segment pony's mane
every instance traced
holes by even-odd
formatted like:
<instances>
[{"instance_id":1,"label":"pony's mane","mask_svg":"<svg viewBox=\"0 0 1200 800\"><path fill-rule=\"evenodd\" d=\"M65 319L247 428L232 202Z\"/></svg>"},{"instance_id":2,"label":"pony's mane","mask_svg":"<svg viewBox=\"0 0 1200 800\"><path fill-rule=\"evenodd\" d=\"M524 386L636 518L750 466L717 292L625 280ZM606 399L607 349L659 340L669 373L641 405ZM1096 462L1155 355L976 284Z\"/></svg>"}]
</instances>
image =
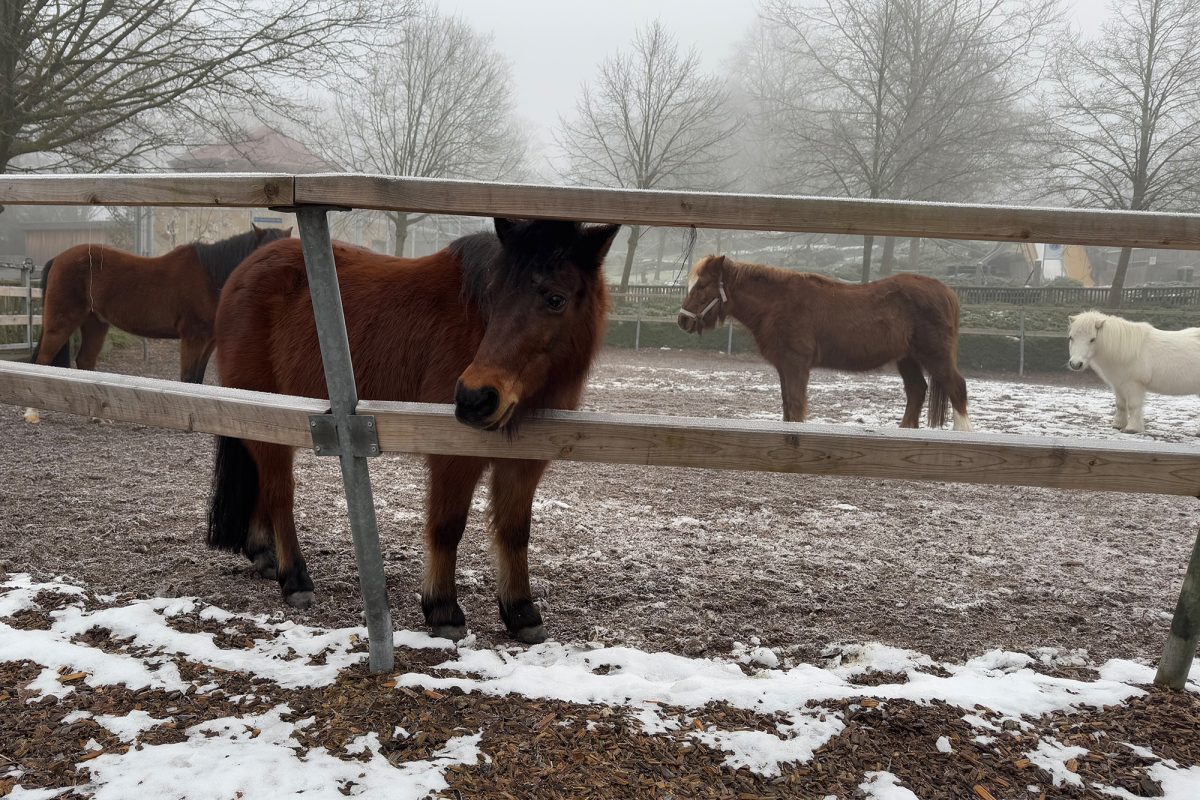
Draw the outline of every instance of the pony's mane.
<instances>
[{"instance_id":1,"label":"pony's mane","mask_svg":"<svg viewBox=\"0 0 1200 800\"><path fill-rule=\"evenodd\" d=\"M192 245L201 264L208 273L215 286L220 289L237 266L258 247L283 237L284 233L282 229L269 228L253 229L213 243L194 242Z\"/></svg>"},{"instance_id":2,"label":"pony's mane","mask_svg":"<svg viewBox=\"0 0 1200 800\"><path fill-rule=\"evenodd\" d=\"M845 282L816 273L787 269L771 265L752 262L738 261L727 257L728 262L734 269L739 271L739 276L743 278L758 278L768 280L793 280L800 278L816 283L831 286L838 286L845 285Z\"/></svg>"},{"instance_id":3,"label":"pony's mane","mask_svg":"<svg viewBox=\"0 0 1200 800\"><path fill-rule=\"evenodd\" d=\"M582 226L578 222L559 221L515 222L518 227L514 234L516 242L510 246L508 259L504 258L505 251L495 233L485 231L464 236L452 242L448 248L459 263L463 278L463 292L465 297L486 311L489 306L489 300L501 285L528 283L540 272L560 269L571 262L572 249L579 241Z\"/></svg>"},{"instance_id":4,"label":"pony's mane","mask_svg":"<svg viewBox=\"0 0 1200 800\"><path fill-rule=\"evenodd\" d=\"M1079 331L1088 329L1095 330L1097 325L1102 325L1096 333L1097 352L1103 360L1111 359L1117 363L1124 363L1138 359L1143 344L1153 328L1150 324L1142 322L1132 322L1123 318L1106 314L1095 309L1080 313L1072 318L1069 331L1072 335Z\"/></svg>"}]
</instances>

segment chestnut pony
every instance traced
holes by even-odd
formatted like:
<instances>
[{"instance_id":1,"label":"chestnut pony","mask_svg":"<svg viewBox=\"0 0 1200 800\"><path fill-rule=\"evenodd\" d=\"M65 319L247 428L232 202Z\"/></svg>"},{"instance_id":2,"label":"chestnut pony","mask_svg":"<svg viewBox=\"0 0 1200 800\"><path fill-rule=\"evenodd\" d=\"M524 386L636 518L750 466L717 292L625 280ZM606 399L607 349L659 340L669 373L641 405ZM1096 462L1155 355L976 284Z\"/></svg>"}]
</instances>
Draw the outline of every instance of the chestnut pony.
<instances>
[{"instance_id":1,"label":"chestnut pony","mask_svg":"<svg viewBox=\"0 0 1200 800\"><path fill-rule=\"evenodd\" d=\"M929 373L932 392L928 412L929 426L942 427L948 403L954 407L954 430L970 430L965 380L956 368L960 309L957 294L938 280L914 274L900 274L866 284L848 284L818 275L735 261L723 256L705 256L691 269L688 292L679 314L678 325L687 332L701 333L732 316L751 332L763 357L778 370L782 392L784 420L799 422L807 417L807 388L810 371L817 367L866 372L894 361L903 381L907 402L900 427L917 428L928 387L923 372Z\"/></svg>"},{"instance_id":2,"label":"chestnut pony","mask_svg":"<svg viewBox=\"0 0 1200 800\"><path fill-rule=\"evenodd\" d=\"M619 226L584 227L575 222L495 220L495 232L465 236L436 254L416 259L394 258L335 242L334 251L358 392L362 399L454 403L457 419L474 428L512 433L523 416L538 409L576 409L592 362L602 342L608 298L601 265ZM458 639L465 634L465 618L457 599L454 563L475 488L486 467L492 467L490 515L495 547L499 612L511 636L528 643L547 637L528 585L527 551L534 495L547 461L430 456L425 530L426 561L421 596L425 619L435 635ZM327 393L300 242L288 239L257 250L230 276L217 312L217 357L222 386L326 399ZM262 575L277 577L286 603L303 608L313 601L313 584L299 548L293 512L293 448L220 436L217 446L207 541L210 547L244 553Z\"/></svg>"},{"instance_id":3,"label":"chestnut pony","mask_svg":"<svg viewBox=\"0 0 1200 800\"><path fill-rule=\"evenodd\" d=\"M290 234L292 229L263 229L253 226L251 230L211 244L198 242L182 245L159 257L142 257L106 245L88 244L74 246L48 261L42 273L43 307L42 335L32 358L33 363L69 367L69 338L75 330L81 330L82 342L75 361L79 369L93 370L110 324L132 334L149 338L180 339L180 381L201 383L214 346L213 323L222 286L239 263L257 247Z\"/></svg>"}]
</instances>

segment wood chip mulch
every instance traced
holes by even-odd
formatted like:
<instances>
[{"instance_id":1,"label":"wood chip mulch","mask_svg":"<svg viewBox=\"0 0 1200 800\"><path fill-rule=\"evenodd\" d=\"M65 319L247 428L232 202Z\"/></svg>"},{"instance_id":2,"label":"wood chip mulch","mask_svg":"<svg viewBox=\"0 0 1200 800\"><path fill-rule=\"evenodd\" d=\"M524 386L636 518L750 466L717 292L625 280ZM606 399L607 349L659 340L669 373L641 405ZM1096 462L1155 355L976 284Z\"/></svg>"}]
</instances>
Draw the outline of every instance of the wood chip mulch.
<instances>
[{"instance_id":1,"label":"wood chip mulch","mask_svg":"<svg viewBox=\"0 0 1200 800\"><path fill-rule=\"evenodd\" d=\"M187 691L131 690L122 686L89 686L86 673L63 672L57 679L74 690L62 698L39 698L26 687L42 673L42 667L0 652L0 676L0 797L14 788L73 788L66 796L88 797L88 762L100 754L183 741L187 727L216 718L264 713L286 702L286 721L313 720L295 732L299 755L316 747L349 761L367 757L346 750L355 738L374 732L382 755L397 765L431 757L452 738L483 731L479 745L487 761L448 769L450 789L441 796L464 798L826 798L861 798L865 772L886 769L923 800L1002 800L1006 798L1100 798L1099 785L1119 787L1138 797L1158 797L1162 790L1146 771L1155 761L1137 755L1129 745L1144 747L1184 768L1200 763L1200 695L1151 688L1122 706L1006 722L985 708L965 709L938 702L924 704L871 697L872 685L903 681L903 673L871 673L855 679L864 694L852 700L814 704L814 713L836 714L847 726L805 763L782 765L779 776L767 777L725 765L726 754L696 741L696 732L752 730L774 733L790 719L714 703L699 709L662 708L664 718L679 720L679 729L651 735L622 708L395 686L395 676L371 676L363 665L345 669L330 687L285 690L271 682L175 659L182 677L193 684ZM1051 775L1030 762L1027 754L1051 737L1063 745L1087 747L1086 755L1066 763L1082 780L1082 787L1055 785ZM248 623L215 622L188 614L176 620L181 631L213 633L220 648L245 648L269 632ZM123 742L91 717L124 714L140 709L170 721L143 732L135 743ZM396 670L429 672L448 656L445 651L398 649ZM8 626L44 629L49 623L48 608L41 606L0 620ZM128 644L94 628L77 640L113 652L127 651ZM970 712L993 722L998 731L975 728L961 718ZM947 737L951 752L938 749L938 737Z\"/></svg>"}]
</instances>

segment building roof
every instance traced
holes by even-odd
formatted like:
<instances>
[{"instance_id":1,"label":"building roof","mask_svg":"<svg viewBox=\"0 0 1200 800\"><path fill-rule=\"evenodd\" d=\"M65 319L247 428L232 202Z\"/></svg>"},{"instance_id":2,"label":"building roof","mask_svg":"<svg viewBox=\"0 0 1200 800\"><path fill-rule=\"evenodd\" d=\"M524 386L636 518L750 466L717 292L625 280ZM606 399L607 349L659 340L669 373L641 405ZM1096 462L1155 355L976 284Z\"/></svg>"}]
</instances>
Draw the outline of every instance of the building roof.
<instances>
[{"instance_id":1,"label":"building roof","mask_svg":"<svg viewBox=\"0 0 1200 800\"><path fill-rule=\"evenodd\" d=\"M337 167L314 154L302 143L268 127L261 127L248 133L242 142L201 146L188 151L170 162L171 169L186 172L267 172L304 173L338 171Z\"/></svg>"}]
</instances>

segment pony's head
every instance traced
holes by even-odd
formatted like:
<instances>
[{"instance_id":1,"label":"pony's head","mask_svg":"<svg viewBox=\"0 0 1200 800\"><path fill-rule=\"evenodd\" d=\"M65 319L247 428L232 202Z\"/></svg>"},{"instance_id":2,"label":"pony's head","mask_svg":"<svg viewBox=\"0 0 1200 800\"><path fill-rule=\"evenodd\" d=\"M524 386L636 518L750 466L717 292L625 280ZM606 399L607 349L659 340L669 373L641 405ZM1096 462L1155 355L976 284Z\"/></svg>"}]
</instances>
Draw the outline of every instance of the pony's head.
<instances>
[{"instance_id":1,"label":"pony's head","mask_svg":"<svg viewBox=\"0 0 1200 800\"><path fill-rule=\"evenodd\" d=\"M1084 370L1089 366L1096 353L1096 342L1109 316L1093 310L1070 316L1069 337L1069 356L1068 367L1074 371Z\"/></svg>"},{"instance_id":2,"label":"pony's head","mask_svg":"<svg viewBox=\"0 0 1200 800\"><path fill-rule=\"evenodd\" d=\"M699 260L693 267L689 274L688 293L681 306L677 322L680 328L686 332L699 334L712 329L718 324L724 321L726 315L725 306L728 299L725 286L725 275L729 260L723 255L709 255Z\"/></svg>"},{"instance_id":3,"label":"pony's head","mask_svg":"<svg viewBox=\"0 0 1200 800\"><path fill-rule=\"evenodd\" d=\"M587 226L567 221L521 221L496 218L495 237L482 234L458 240L451 248L462 264L465 291L485 317L485 333L473 361L460 376L455 391L455 415L462 423L486 430L510 429L523 411L538 408L575 407L592 360L601 343L608 302L602 265L619 225Z\"/></svg>"}]
</instances>

